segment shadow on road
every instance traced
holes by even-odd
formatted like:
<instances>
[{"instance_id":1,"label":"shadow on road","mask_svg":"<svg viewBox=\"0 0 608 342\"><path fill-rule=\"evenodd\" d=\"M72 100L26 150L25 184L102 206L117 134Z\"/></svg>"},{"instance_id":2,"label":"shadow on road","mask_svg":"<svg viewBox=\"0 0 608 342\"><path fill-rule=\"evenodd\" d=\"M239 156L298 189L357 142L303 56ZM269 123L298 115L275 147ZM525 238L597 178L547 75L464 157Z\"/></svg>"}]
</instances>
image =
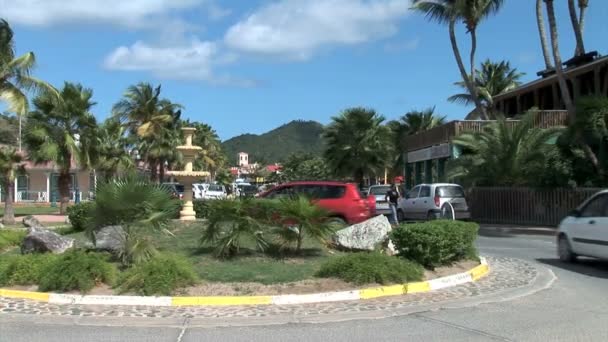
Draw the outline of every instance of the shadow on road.
<instances>
[{"instance_id":1,"label":"shadow on road","mask_svg":"<svg viewBox=\"0 0 608 342\"><path fill-rule=\"evenodd\" d=\"M513 234L510 230L488 229L484 228L480 228L478 232L479 237L480 236L486 237L503 238L512 238L516 236L516 234Z\"/></svg>"},{"instance_id":2,"label":"shadow on road","mask_svg":"<svg viewBox=\"0 0 608 342\"><path fill-rule=\"evenodd\" d=\"M575 263L569 263L563 262L558 259L545 259L541 258L536 260L541 263L569 271L597 278L608 279L608 262L606 261L599 260L587 258L579 258Z\"/></svg>"}]
</instances>

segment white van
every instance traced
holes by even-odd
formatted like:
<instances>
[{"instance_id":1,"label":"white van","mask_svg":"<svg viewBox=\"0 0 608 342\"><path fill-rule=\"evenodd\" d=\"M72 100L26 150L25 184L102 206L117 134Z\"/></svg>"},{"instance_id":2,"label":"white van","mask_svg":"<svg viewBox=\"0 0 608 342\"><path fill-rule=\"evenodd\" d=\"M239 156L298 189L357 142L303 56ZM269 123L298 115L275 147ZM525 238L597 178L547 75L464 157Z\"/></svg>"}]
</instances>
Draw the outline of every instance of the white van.
<instances>
[{"instance_id":1,"label":"white van","mask_svg":"<svg viewBox=\"0 0 608 342\"><path fill-rule=\"evenodd\" d=\"M226 190L224 186L219 184L209 184L203 196L204 199L225 199L227 196Z\"/></svg>"}]
</instances>

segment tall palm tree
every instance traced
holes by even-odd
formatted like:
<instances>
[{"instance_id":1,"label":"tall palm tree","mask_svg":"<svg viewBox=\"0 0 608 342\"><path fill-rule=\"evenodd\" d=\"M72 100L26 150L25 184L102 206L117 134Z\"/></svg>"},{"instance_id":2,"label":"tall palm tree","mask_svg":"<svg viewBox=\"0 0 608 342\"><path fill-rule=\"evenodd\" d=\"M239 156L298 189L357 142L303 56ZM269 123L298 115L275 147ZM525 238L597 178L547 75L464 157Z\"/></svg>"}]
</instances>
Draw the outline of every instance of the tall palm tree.
<instances>
[{"instance_id":1,"label":"tall palm tree","mask_svg":"<svg viewBox=\"0 0 608 342\"><path fill-rule=\"evenodd\" d=\"M390 157L392 152L391 135L388 127L383 125L384 117L378 114L374 110L359 107L346 109L339 115L332 118L332 123L324 129L323 136L326 140L327 147L325 151L325 157L330 167L335 174L341 176L352 176L357 183L362 184L365 176L371 174L377 174L389 165Z\"/></svg>"},{"instance_id":2,"label":"tall palm tree","mask_svg":"<svg viewBox=\"0 0 608 342\"><path fill-rule=\"evenodd\" d=\"M89 112L95 104L92 100L93 91L78 84L66 82L58 99L49 93L44 93L36 97L33 101L36 110L31 112L27 124L24 140L28 148L29 158L37 163L54 162L59 168L58 184L60 196L60 213L65 214L70 197L70 171L75 162L82 168L89 168L93 161L92 154L95 134L97 129L96 118Z\"/></svg>"},{"instance_id":3,"label":"tall palm tree","mask_svg":"<svg viewBox=\"0 0 608 342\"><path fill-rule=\"evenodd\" d=\"M518 72L516 68L511 68L510 63L506 61L502 61L498 63L492 62L488 59L481 64L481 70L477 70L475 84L477 88L479 96L484 106L489 117L495 119L496 113L493 113L493 97L512 90L521 85L520 79L526 74ZM471 94L467 93L461 93L452 96L447 99L451 102L461 103L467 105L473 102ZM466 86L463 81L455 83L466 91Z\"/></svg>"},{"instance_id":4,"label":"tall palm tree","mask_svg":"<svg viewBox=\"0 0 608 342\"><path fill-rule=\"evenodd\" d=\"M129 142L126 134L126 130L116 118L109 118L99 127L98 134L98 145L96 146L99 156L96 165L96 170L102 172L105 178L114 178L121 172L129 171L135 167L134 160L128 152Z\"/></svg>"},{"instance_id":5,"label":"tall palm tree","mask_svg":"<svg viewBox=\"0 0 608 342\"><path fill-rule=\"evenodd\" d=\"M454 139L453 143L463 149L463 155L451 162L448 173L448 177L457 178L462 182L469 185L518 186L532 185L534 181L534 173L544 165L549 149L556 147L549 142L560 133L560 129L542 129L534 127L534 114L527 114L523 120L513 125L503 119L484 127L481 132L465 133Z\"/></svg>"},{"instance_id":6,"label":"tall palm tree","mask_svg":"<svg viewBox=\"0 0 608 342\"><path fill-rule=\"evenodd\" d=\"M482 119L487 119L485 108L480 101L477 90L474 84L475 76L475 55L477 47L477 29L481 21L487 17L497 12L502 6L504 0L413 0L415 10L425 13L428 18L442 24L448 25L450 39L454 55L462 77L465 84L469 92L472 96L478 112L480 113ZM466 70L457 43L455 31L455 26L457 21L463 21L471 38L470 65L470 75Z\"/></svg>"},{"instance_id":7,"label":"tall palm tree","mask_svg":"<svg viewBox=\"0 0 608 342\"><path fill-rule=\"evenodd\" d=\"M163 157L166 153L160 151L163 145L167 145L167 138L171 136L167 134L166 130L172 128L176 123L175 117L181 114L180 110L181 106L160 97L161 90L161 86L153 87L147 83L140 83L134 86L130 86L124 94L123 99L113 106L114 117L120 119L129 130L134 142L144 143L140 151L146 160L154 182L158 179L159 164L162 169L160 173L164 173ZM153 152L155 153L146 153L146 151Z\"/></svg>"},{"instance_id":8,"label":"tall palm tree","mask_svg":"<svg viewBox=\"0 0 608 342\"><path fill-rule=\"evenodd\" d=\"M585 49L584 45L583 34L584 16L586 9L588 6L588 0L579 0L578 5L580 12L580 19L577 15L576 8L574 0L568 0L568 5L571 23L572 24L574 35L575 33L576 45L575 56L579 56L585 53Z\"/></svg>"},{"instance_id":9,"label":"tall palm tree","mask_svg":"<svg viewBox=\"0 0 608 342\"><path fill-rule=\"evenodd\" d=\"M47 83L31 76L31 72L35 65L36 59L33 52L29 52L16 58L15 54L14 37L12 29L6 20L0 18L0 100L6 104L9 111L15 113L19 116L19 131L18 135L19 147L21 151L21 118L29 112L29 104L26 92L31 90L38 91L48 91L58 96L57 90Z\"/></svg>"},{"instance_id":10,"label":"tall palm tree","mask_svg":"<svg viewBox=\"0 0 608 342\"><path fill-rule=\"evenodd\" d=\"M0 146L0 178L2 186L2 190L4 191L4 213L2 223L6 225L11 225L15 224L14 210L13 205L14 200L13 195L14 184L17 172L22 168L20 164L23 160L22 155L13 148L4 146Z\"/></svg>"},{"instance_id":11,"label":"tall palm tree","mask_svg":"<svg viewBox=\"0 0 608 342\"><path fill-rule=\"evenodd\" d=\"M553 69L553 64L551 60L551 55L549 49L545 27L543 15L543 8L542 4L543 0L536 0L536 12L538 29L540 38L541 44L545 65L546 70Z\"/></svg>"}]
</instances>

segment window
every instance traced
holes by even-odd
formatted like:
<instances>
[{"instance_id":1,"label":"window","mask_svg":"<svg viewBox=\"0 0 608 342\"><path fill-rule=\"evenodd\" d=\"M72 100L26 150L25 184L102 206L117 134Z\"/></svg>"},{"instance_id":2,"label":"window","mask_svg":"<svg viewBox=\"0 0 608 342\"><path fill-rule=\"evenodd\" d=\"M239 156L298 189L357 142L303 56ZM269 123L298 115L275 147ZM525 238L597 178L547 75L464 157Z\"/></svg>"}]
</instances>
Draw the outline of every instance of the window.
<instances>
[{"instance_id":1,"label":"window","mask_svg":"<svg viewBox=\"0 0 608 342\"><path fill-rule=\"evenodd\" d=\"M419 189L420 191L420 186L417 186L415 187L407 193L407 197L410 198L416 198L418 197Z\"/></svg>"},{"instance_id":2,"label":"window","mask_svg":"<svg viewBox=\"0 0 608 342\"><path fill-rule=\"evenodd\" d=\"M287 186L287 187L280 188L273 191L269 193L266 197L271 199L278 198L289 197L294 195L294 189L291 187Z\"/></svg>"},{"instance_id":3,"label":"window","mask_svg":"<svg viewBox=\"0 0 608 342\"><path fill-rule=\"evenodd\" d=\"M604 194L605 195L600 195L594 198L582 209L581 213L581 217L608 217L608 195Z\"/></svg>"},{"instance_id":4,"label":"window","mask_svg":"<svg viewBox=\"0 0 608 342\"><path fill-rule=\"evenodd\" d=\"M386 195L386 193L390 190L390 186L376 186L370 188L370 194L373 195Z\"/></svg>"},{"instance_id":5,"label":"window","mask_svg":"<svg viewBox=\"0 0 608 342\"><path fill-rule=\"evenodd\" d=\"M315 199L337 199L343 197L345 190L345 186L325 185L303 185L297 187L296 192L299 194Z\"/></svg>"},{"instance_id":6,"label":"window","mask_svg":"<svg viewBox=\"0 0 608 342\"><path fill-rule=\"evenodd\" d=\"M462 188L458 186L441 186L443 187L438 187L435 192L435 195L444 198L463 198L465 197L464 192Z\"/></svg>"},{"instance_id":7,"label":"window","mask_svg":"<svg viewBox=\"0 0 608 342\"><path fill-rule=\"evenodd\" d=\"M422 198L430 197L431 193L431 190L429 186L425 186L421 187L421 188L419 197Z\"/></svg>"}]
</instances>

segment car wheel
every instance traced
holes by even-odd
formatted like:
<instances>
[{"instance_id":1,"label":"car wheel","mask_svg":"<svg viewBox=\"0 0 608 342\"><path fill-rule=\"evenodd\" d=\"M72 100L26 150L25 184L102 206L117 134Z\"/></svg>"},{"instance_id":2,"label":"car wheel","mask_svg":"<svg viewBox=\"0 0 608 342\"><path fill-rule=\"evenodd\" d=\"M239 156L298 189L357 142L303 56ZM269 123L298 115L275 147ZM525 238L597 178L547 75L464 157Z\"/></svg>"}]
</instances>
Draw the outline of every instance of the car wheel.
<instances>
[{"instance_id":1,"label":"car wheel","mask_svg":"<svg viewBox=\"0 0 608 342\"><path fill-rule=\"evenodd\" d=\"M399 209L398 211L397 209L397 218L399 222L402 222L406 220L405 214L404 214L403 210Z\"/></svg>"},{"instance_id":2,"label":"car wheel","mask_svg":"<svg viewBox=\"0 0 608 342\"><path fill-rule=\"evenodd\" d=\"M339 217L333 217L328 220L329 225L330 225L335 229L339 229L343 228L347 226L347 223L343 218Z\"/></svg>"},{"instance_id":3,"label":"car wheel","mask_svg":"<svg viewBox=\"0 0 608 342\"><path fill-rule=\"evenodd\" d=\"M565 235L561 235L558 240L558 255L560 260L564 262L573 262L575 261L577 256L573 253L569 242L566 236Z\"/></svg>"},{"instance_id":4,"label":"car wheel","mask_svg":"<svg viewBox=\"0 0 608 342\"><path fill-rule=\"evenodd\" d=\"M440 213L435 212L431 211L429 211L427 215L427 219L428 221L432 220L436 220L440 218Z\"/></svg>"}]
</instances>

